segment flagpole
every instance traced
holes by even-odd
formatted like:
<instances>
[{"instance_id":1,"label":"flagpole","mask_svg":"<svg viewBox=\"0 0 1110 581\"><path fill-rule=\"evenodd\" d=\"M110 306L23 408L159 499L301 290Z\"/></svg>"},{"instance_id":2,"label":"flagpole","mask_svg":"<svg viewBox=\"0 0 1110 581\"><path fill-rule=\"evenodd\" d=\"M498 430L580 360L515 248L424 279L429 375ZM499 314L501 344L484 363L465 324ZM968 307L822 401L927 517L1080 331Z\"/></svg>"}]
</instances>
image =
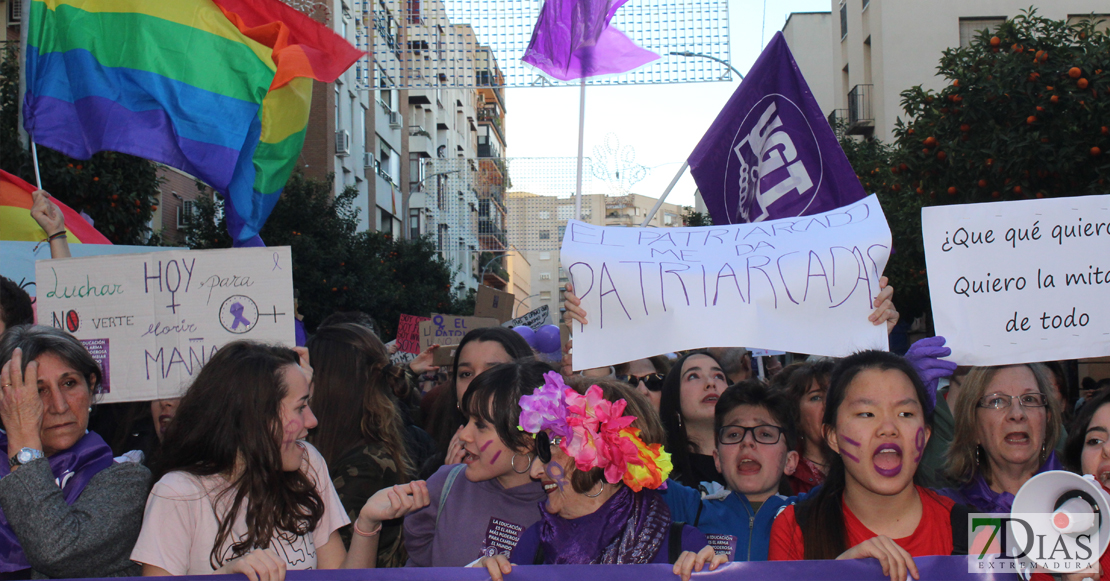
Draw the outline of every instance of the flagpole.
<instances>
[{"instance_id":1,"label":"flagpole","mask_svg":"<svg viewBox=\"0 0 1110 581\"><path fill-rule=\"evenodd\" d=\"M581 209L582 199L583 166L584 148L584 131L585 109L586 81L586 77L582 76L580 83L580 104L577 167L575 203L575 220L581 220L582 213Z\"/></svg>"},{"instance_id":2,"label":"flagpole","mask_svg":"<svg viewBox=\"0 0 1110 581\"><path fill-rule=\"evenodd\" d=\"M646 217L640 227L647 227L650 221L658 211L673 188L688 167L689 161L684 161L682 165L676 173L669 184L666 189Z\"/></svg>"},{"instance_id":3,"label":"flagpole","mask_svg":"<svg viewBox=\"0 0 1110 581\"><path fill-rule=\"evenodd\" d=\"M35 142L32 138L31 143L31 148L37 186L41 191L42 187L41 177L38 160L37 151L37 147Z\"/></svg>"}]
</instances>

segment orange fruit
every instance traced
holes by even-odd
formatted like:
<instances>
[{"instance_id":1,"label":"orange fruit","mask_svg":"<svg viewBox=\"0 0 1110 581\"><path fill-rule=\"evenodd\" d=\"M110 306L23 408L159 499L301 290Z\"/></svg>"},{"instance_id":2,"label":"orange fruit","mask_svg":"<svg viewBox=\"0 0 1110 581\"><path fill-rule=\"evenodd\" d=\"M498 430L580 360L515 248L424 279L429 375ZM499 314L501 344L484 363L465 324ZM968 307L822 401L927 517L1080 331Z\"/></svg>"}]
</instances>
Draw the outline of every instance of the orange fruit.
<instances>
[{"instance_id":1,"label":"orange fruit","mask_svg":"<svg viewBox=\"0 0 1110 581\"><path fill-rule=\"evenodd\" d=\"M1102 126L1100 132L1103 135L1110 135L1110 127L1104 126Z\"/></svg>"},{"instance_id":2,"label":"orange fruit","mask_svg":"<svg viewBox=\"0 0 1110 581\"><path fill-rule=\"evenodd\" d=\"M995 36L990 39L990 46L992 47L996 47L1000 46L1001 42L1000 38L996 36Z\"/></svg>"},{"instance_id":3,"label":"orange fruit","mask_svg":"<svg viewBox=\"0 0 1110 581\"><path fill-rule=\"evenodd\" d=\"M944 161L946 158L946 153L943 151L939 151L936 153L936 157L938 161Z\"/></svg>"},{"instance_id":4,"label":"orange fruit","mask_svg":"<svg viewBox=\"0 0 1110 581\"><path fill-rule=\"evenodd\" d=\"M1095 146L1090 149L1090 154L1092 157L1096 157L1100 155L1101 155L1102 151L1101 150L1098 146Z\"/></svg>"},{"instance_id":5,"label":"orange fruit","mask_svg":"<svg viewBox=\"0 0 1110 581\"><path fill-rule=\"evenodd\" d=\"M958 79L955 79L952 84L952 86L957 87L961 86L960 85L960 83Z\"/></svg>"},{"instance_id":6,"label":"orange fruit","mask_svg":"<svg viewBox=\"0 0 1110 581\"><path fill-rule=\"evenodd\" d=\"M1046 51L1038 51L1037 56L1037 60L1040 62L1045 62L1047 59L1048 55Z\"/></svg>"},{"instance_id":7,"label":"orange fruit","mask_svg":"<svg viewBox=\"0 0 1110 581\"><path fill-rule=\"evenodd\" d=\"M978 186L981 188L985 188L987 185L987 181L984 179L980 179L978 182Z\"/></svg>"},{"instance_id":8,"label":"orange fruit","mask_svg":"<svg viewBox=\"0 0 1110 581\"><path fill-rule=\"evenodd\" d=\"M1013 190L1015 194L1020 194L1022 193L1022 189L1020 185L1019 186L1015 186Z\"/></svg>"},{"instance_id":9,"label":"orange fruit","mask_svg":"<svg viewBox=\"0 0 1110 581\"><path fill-rule=\"evenodd\" d=\"M1079 89L1085 89L1088 87L1089 83L1087 79L1085 78L1081 78L1077 81L1077 85Z\"/></svg>"},{"instance_id":10,"label":"orange fruit","mask_svg":"<svg viewBox=\"0 0 1110 581\"><path fill-rule=\"evenodd\" d=\"M927 137L924 141L924 145L929 148L934 147L937 143L937 141L935 137L929 136L931 137Z\"/></svg>"},{"instance_id":11,"label":"orange fruit","mask_svg":"<svg viewBox=\"0 0 1110 581\"><path fill-rule=\"evenodd\" d=\"M1068 72L1068 76L1074 79L1076 79L1080 77L1082 73L1081 69L1078 67L1071 67Z\"/></svg>"},{"instance_id":12,"label":"orange fruit","mask_svg":"<svg viewBox=\"0 0 1110 581\"><path fill-rule=\"evenodd\" d=\"M919 187L915 190L917 194L924 194L924 192L923 188Z\"/></svg>"},{"instance_id":13,"label":"orange fruit","mask_svg":"<svg viewBox=\"0 0 1110 581\"><path fill-rule=\"evenodd\" d=\"M957 188L953 186L952 186L947 189L948 194L951 195L955 195L957 192Z\"/></svg>"},{"instance_id":14,"label":"orange fruit","mask_svg":"<svg viewBox=\"0 0 1110 581\"><path fill-rule=\"evenodd\" d=\"M1037 106L1036 109L1039 112L1043 112L1044 110L1043 106Z\"/></svg>"},{"instance_id":15,"label":"orange fruit","mask_svg":"<svg viewBox=\"0 0 1110 581\"><path fill-rule=\"evenodd\" d=\"M961 132L967 132L970 130L970 126L967 124L961 124L959 128Z\"/></svg>"},{"instance_id":16,"label":"orange fruit","mask_svg":"<svg viewBox=\"0 0 1110 581\"><path fill-rule=\"evenodd\" d=\"M1059 99L1057 95L1053 95L1050 99L1050 102L1054 104L1058 103Z\"/></svg>"},{"instance_id":17,"label":"orange fruit","mask_svg":"<svg viewBox=\"0 0 1110 581\"><path fill-rule=\"evenodd\" d=\"M993 158L988 158L985 163L985 165L989 167L992 166L994 161Z\"/></svg>"},{"instance_id":18,"label":"orange fruit","mask_svg":"<svg viewBox=\"0 0 1110 581\"><path fill-rule=\"evenodd\" d=\"M999 198L1000 196L1000 192L996 191L992 191L991 196L994 198Z\"/></svg>"},{"instance_id":19,"label":"orange fruit","mask_svg":"<svg viewBox=\"0 0 1110 581\"><path fill-rule=\"evenodd\" d=\"M1033 115L1031 115L1027 117L1027 124L1033 125L1032 124L1036 123L1037 119L1037 117Z\"/></svg>"}]
</instances>

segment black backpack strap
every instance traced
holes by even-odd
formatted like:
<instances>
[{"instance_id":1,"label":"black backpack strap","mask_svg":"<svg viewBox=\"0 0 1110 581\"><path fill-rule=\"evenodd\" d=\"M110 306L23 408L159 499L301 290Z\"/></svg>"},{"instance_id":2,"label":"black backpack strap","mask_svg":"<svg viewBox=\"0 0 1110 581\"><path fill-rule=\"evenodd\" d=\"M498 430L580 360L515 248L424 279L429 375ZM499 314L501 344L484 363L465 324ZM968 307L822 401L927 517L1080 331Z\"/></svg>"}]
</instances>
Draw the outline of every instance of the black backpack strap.
<instances>
[{"instance_id":1,"label":"black backpack strap","mask_svg":"<svg viewBox=\"0 0 1110 581\"><path fill-rule=\"evenodd\" d=\"M699 501L698 506L696 514L695 519L692 526L698 527L700 523L700 516L702 513L704 505L704 501Z\"/></svg>"},{"instance_id":2,"label":"black backpack strap","mask_svg":"<svg viewBox=\"0 0 1110 581\"><path fill-rule=\"evenodd\" d=\"M668 551L668 563L675 564L682 552L682 533L685 523L681 522L672 522L671 524Z\"/></svg>"},{"instance_id":3,"label":"black backpack strap","mask_svg":"<svg viewBox=\"0 0 1110 581\"><path fill-rule=\"evenodd\" d=\"M534 556L533 563L535 565L543 565L545 560L545 553L541 544L538 543L536 549Z\"/></svg>"},{"instance_id":4,"label":"black backpack strap","mask_svg":"<svg viewBox=\"0 0 1110 581\"><path fill-rule=\"evenodd\" d=\"M968 555L968 519L970 515L969 509L965 504L955 503L951 509L951 521L953 546L952 555Z\"/></svg>"}]
</instances>

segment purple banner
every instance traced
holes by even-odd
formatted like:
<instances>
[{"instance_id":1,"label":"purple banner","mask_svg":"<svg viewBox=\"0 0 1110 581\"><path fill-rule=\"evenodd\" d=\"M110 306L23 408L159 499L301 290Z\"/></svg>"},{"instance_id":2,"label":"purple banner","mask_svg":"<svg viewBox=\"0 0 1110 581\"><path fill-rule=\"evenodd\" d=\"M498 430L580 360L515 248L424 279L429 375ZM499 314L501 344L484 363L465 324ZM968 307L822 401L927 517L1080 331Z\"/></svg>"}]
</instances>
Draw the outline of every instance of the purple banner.
<instances>
[{"instance_id":1,"label":"purple banner","mask_svg":"<svg viewBox=\"0 0 1110 581\"><path fill-rule=\"evenodd\" d=\"M878 561L874 559L836 561L750 562L732 562L713 572L696 573L693 578L772 579L779 581L884 581L890 578L883 575ZM583 581L677 581L670 565L554 565L550 566L515 566L505 581L564 581L568 579ZM490 574L483 568L400 568L384 569L309 571L289 571L286 579L294 581L488 581ZM968 574L967 557L921 557L914 559L920 573L920 581L1019 581L1016 574L996 573ZM243 580L243 576L186 575L172 578L178 581L210 581L224 576Z\"/></svg>"},{"instance_id":2,"label":"purple banner","mask_svg":"<svg viewBox=\"0 0 1110 581\"><path fill-rule=\"evenodd\" d=\"M545 0L522 61L557 79L565 81L594 76L628 72L659 58L657 54L640 47L622 32L609 25L615 13L627 0Z\"/></svg>"},{"instance_id":3,"label":"purple banner","mask_svg":"<svg viewBox=\"0 0 1110 581\"><path fill-rule=\"evenodd\" d=\"M864 198L866 194L796 64L781 31L770 42L688 159L692 174L715 224L735 224L817 214L838 208Z\"/></svg>"}]
</instances>

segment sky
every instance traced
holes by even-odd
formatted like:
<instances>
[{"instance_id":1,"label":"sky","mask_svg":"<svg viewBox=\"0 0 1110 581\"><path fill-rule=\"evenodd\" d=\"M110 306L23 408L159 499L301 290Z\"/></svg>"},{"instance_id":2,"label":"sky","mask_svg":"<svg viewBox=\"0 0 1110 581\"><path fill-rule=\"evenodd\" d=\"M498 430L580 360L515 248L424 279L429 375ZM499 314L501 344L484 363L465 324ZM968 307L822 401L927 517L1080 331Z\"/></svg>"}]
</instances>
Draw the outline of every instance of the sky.
<instances>
[{"instance_id":1,"label":"sky","mask_svg":"<svg viewBox=\"0 0 1110 581\"><path fill-rule=\"evenodd\" d=\"M661 194L739 84L734 74L731 82L614 86L591 86L586 89L585 155L590 156L596 146L601 146L608 133L615 133L622 146L631 145L635 150L637 163L650 168L645 178L630 191L655 198ZM577 155L578 137L579 89L575 87L506 89L507 157L573 157ZM765 0L729 0L731 65L745 75L773 34L782 28L791 12L830 11L831 0ZM693 206L695 185L687 170L667 199L671 203ZM686 49L674 46L675 52Z\"/></svg>"}]
</instances>

